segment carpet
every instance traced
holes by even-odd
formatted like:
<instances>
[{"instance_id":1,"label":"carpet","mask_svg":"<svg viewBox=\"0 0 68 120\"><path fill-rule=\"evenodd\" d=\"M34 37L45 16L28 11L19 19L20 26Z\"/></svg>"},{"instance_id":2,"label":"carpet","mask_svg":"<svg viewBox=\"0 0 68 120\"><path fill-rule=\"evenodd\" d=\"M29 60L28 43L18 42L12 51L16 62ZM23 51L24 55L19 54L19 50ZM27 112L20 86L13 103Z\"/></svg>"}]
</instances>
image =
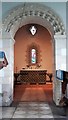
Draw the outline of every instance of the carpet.
<instances>
[{"instance_id":1,"label":"carpet","mask_svg":"<svg viewBox=\"0 0 68 120\"><path fill-rule=\"evenodd\" d=\"M41 102L44 101L42 102L46 101L49 102L47 101L52 101L53 96L52 91L52 84L46 84L44 85L18 85L15 87L14 94L14 101L19 101L32 102Z\"/></svg>"}]
</instances>

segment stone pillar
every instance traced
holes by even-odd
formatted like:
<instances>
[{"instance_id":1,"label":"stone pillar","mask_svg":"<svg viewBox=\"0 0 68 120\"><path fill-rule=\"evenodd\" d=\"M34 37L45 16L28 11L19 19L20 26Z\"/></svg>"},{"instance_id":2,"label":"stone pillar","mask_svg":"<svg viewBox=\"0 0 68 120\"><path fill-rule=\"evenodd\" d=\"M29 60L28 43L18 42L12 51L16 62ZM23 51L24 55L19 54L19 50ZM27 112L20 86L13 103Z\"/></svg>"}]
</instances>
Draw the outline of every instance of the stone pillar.
<instances>
[{"instance_id":1,"label":"stone pillar","mask_svg":"<svg viewBox=\"0 0 68 120\"><path fill-rule=\"evenodd\" d=\"M56 66L56 70L61 69L61 70L65 70L66 72L66 36L64 35L56 35L54 36L55 42L55 60L56 64L55 62ZM59 102L61 98L62 92L62 88L61 90L62 86L62 85L61 81L57 80L56 76L56 72L55 74L54 86L53 91L53 98L57 106L58 104L59 106Z\"/></svg>"},{"instance_id":2,"label":"stone pillar","mask_svg":"<svg viewBox=\"0 0 68 120\"><path fill-rule=\"evenodd\" d=\"M1 75L0 78L2 81L2 96L3 94L2 100L2 104L3 106L7 106L10 105L13 100L13 86L14 80L13 76L14 72L14 41L10 38L3 38L2 41L2 49L5 53L6 57L8 61L8 66L3 68L4 69L0 70Z\"/></svg>"}]
</instances>

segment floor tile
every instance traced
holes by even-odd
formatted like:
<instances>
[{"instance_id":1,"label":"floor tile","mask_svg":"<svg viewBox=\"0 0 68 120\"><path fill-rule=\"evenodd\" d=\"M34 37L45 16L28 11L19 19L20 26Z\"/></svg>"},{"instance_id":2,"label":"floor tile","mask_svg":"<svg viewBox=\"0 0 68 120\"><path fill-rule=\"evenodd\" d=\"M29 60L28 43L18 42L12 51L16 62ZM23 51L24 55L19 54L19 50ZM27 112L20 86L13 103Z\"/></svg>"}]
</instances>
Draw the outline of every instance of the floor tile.
<instances>
[{"instance_id":1,"label":"floor tile","mask_svg":"<svg viewBox=\"0 0 68 120\"><path fill-rule=\"evenodd\" d=\"M66 116L67 117L65 113L65 111L66 113L68 109L57 107L56 105L47 103L39 102L40 103L36 102L19 102L17 106L15 107L3 107L2 111L4 120L6 117L7 119L8 120L10 118L16 118L14 119L18 118L17 119L23 118L21 119L29 118L27 119L32 118L30 119L34 118L47 119L48 120L49 119L54 120L58 120L56 119L60 120L64 118L64 120L65 120ZM1 108L0 110L1 112Z\"/></svg>"},{"instance_id":2,"label":"floor tile","mask_svg":"<svg viewBox=\"0 0 68 120\"><path fill-rule=\"evenodd\" d=\"M2 110L2 117L5 118L12 118L13 115L15 110L15 107L3 107Z\"/></svg>"},{"instance_id":3,"label":"floor tile","mask_svg":"<svg viewBox=\"0 0 68 120\"><path fill-rule=\"evenodd\" d=\"M0 119L2 119L2 107L0 107Z\"/></svg>"}]
</instances>

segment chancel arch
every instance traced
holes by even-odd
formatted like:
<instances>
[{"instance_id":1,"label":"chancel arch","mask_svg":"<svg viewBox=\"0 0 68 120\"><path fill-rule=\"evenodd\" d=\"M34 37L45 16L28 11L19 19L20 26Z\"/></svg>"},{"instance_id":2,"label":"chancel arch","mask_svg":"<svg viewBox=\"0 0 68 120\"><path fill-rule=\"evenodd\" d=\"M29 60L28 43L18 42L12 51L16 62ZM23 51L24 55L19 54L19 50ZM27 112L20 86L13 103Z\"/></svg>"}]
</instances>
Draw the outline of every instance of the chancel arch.
<instances>
[{"instance_id":1,"label":"chancel arch","mask_svg":"<svg viewBox=\"0 0 68 120\"><path fill-rule=\"evenodd\" d=\"M8 78L10 75L9 81L12 81L11 87L10 87L12 92L10 92L10 95L12 98L13 101L13 75L14 59L14 37L18 29L27 24L37 24L41 25L46 28L49 32L51 36L53 51L53 57L54 55L53 62L53 68L54 66L53 73L54 78L53 85L53 99L55 102L57 106L59 103L59 101L61 97L61 83L56 81L56 75L55 73L56 69L62 68L60 69L66 69L66 67L63 62L62 60L60 66L59 63L58 58L60 55L59 56L57 52L58 50L58 45L60 41L60 40L65 42L65 46L63 47L66 47L66 40L64 24L63 23L59 16L50 8L46 6L39 4L32 3L28 4L27 3L22 5L21 5L17 7L10 11L10 13L5 18L3 22L3 47L5 46L5 42L7 42L6 49L9 49L8 54L8 58L11 53L13 57L10 61L10 66L11 67L7 68L7 74L9 70L9 68L11 72L10 71ZM61 55L61 58L63 58L63 55ZM62 66L62 62L63 64L65 66ZM59 49L62 51L62 48ZM59 94L57 94L58 92L59 89ZM7 46L8 44L8 48ZM10 73L12 72L12 74Z\"/></svg>"},{"instance_id":2,"label":"chancel arch","mask_svg":"<svg viewBox=\"0 0 68 120\"><path fill-rule=\"evenodd\" d=\"M57 12L56 14L52 9L48 7L43 5L41 7L41 4L34 4L36 3L31 4L33 3L27 4L28 3L24 4L19 7L19 6L13 9L9 14L4 20L3 24L5 28L5 31L9 32L15 30L14 34L12 35L15 35L15 32L21 27L25 24L29 23L27 22L32 23L36 21L36 23L39 23L40 21L40 25L41 24L48 29L51 33L54 32L54 35L59 34L59 35L63 35L65 34L65 30L64 25L62 22L62 21L58 15L57 16ZM44 24L45 21L46 24ZM40 18L41 20L38 19ZM42 22L43 21L43 24ZM51 30L52 29L54 30Z\"/></svg>"}]
</instances>

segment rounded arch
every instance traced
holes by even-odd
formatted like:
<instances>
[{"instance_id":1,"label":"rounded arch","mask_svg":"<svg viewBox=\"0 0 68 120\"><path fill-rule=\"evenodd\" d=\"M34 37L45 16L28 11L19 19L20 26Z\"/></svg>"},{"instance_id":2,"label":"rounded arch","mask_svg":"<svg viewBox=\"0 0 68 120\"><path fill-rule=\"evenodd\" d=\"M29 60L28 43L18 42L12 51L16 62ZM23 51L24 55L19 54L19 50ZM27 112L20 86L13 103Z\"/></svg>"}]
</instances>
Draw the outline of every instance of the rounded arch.
<instances>
[{"instance_id":1,"label":"rounded arch","mask_svg":"<svg viewBox=\"0 0 68 120\"><path fill-rule=\"evenodd\" d=\"M14 36L17 30L24 25L28 24L29 23L34 23L39 24L45 27L46 29L47 27L47 29L51 35L52 36L57 34L62 35L66 34L65 33L65 31L63 23L59 16L50 8L41 4L35 3L27 3L29 4L25 3L27 4L23 4L19 6L18 6L12 10L11 11L8 15L4 20L3 22L3 26L5 31L6 32L11 34L12 38L14 38Z\"/></svg>"},{"instance_id":2,"label":"rounded arch","mask_svg":"<svg viewBox=\"0 0 68 120\"><path fill-rule=\"evenodd\" d=\"M61 19L60 18L52 9L41 4L35 3L29 3L27 4L28 3L21 5L15 8L9 12L8 16L4 19L3 24L3 37L6 38L7 42L7 44L9 40L9 43L12 44L11 46L11 50L10 49L8 50L9 52L10 50L14 56L13 49L13 43L12 42L11 43L10 43L11 40L12 41L12 39L14 40L14 37L18 29L24 25L29 24L27 23L32 23L36 24L35 23L43 26L48 30L52 38L52 41L53 49L55 49L54 46L55 48L55 41L56 40L61 39L65 39L61 37L61 36L65 37L62 35L65 35L65 32L64 25ZM57 105L59 104L59 103L61 92L60 87L61 89L61 84L55 80L54 81L53 94L53 98ZM13 74L13 63L11 60L11 63L10 63L12 67L11 69ZM56 54L55 56L55 51L53 50L54 54L54 58L53 62L56 62L55 58ZM57 63L53 63L54 67L54 70L56 66L54 65L57 64L58 64L58 61ZM54 36L57 34L60 35L58 39L56 37L58 36ZM59 88L59 90L60 94L58 96L57 92ZM10 73L10 75L13 80L13 77L11 75ZM56 39L54 41L54 37ZM13 86L13 81L12 84ZM13 58L14 60L14 57ZM55 78L55 75L54 76Z\"/></svg>"}]
</instances>

